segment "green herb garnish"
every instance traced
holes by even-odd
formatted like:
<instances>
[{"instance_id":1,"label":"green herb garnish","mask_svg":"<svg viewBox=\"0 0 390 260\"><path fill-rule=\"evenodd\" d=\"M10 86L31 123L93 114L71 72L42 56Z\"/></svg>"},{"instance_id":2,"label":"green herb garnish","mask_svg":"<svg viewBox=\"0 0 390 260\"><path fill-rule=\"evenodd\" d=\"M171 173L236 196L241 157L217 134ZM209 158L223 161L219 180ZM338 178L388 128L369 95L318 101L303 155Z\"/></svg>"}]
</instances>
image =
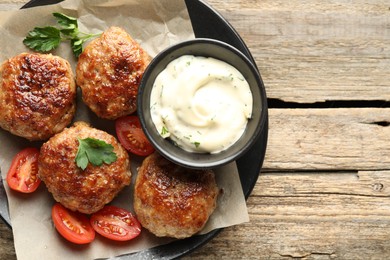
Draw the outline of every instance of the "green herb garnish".
<instances>
[{"instance_id":1,"label":"green herb garnish","mask_svg":"<svg viewBox=\"0 0 390 260\"><path fill-rule=\"evenodd\" d=\"M163 125L160 135L163 136L164 136L169 133L168 129L164 126Z\"/></svg>"},{"instance_id":2,"label":"green herb garnish","mask_svg":"<svg viewBox=\"0 0 390 260\"><path fill-rule=\"evenodd\" d=\"M192 143L194 144L197 149L200 145L200 144L201 143L197 142Z\"/></svg>"},{"instance_id":3,"label":"green herb garnish","mask_svg":"<svg viewBox=\"0 0 390 260\"><path fill-rule=\"evenodd\" d=\"M31 30L23 41L26 46L36 51L41 52L47 52L57 48L61 42L65 41L69 41L73 52L76 58L80 55L83 49L83 43L90 39L101 34L90 34L84 33L79 31L78 27L77 18L72 17L61 13L56 12L52 14L57 20L60 27L49 26L43 27L36 27L32 30Z\"/></svg>"},{"instance_id":4,"label":"green herb garnish","mask_svg":"<svg viewBox=\"0 0 390 260\"><path fill-rule=\"evenodd\" d=\"M114 147L110 144L109 144L104 141L98 139L90 138L83 139L78 139L79 145L77 153L76 158L75 158L77 166L84 170L85 170L89 162L90 164L97 166L101 166L103 163L110 164L117 160L117 155L113 151Z\"/></svg>"}]
</instances>

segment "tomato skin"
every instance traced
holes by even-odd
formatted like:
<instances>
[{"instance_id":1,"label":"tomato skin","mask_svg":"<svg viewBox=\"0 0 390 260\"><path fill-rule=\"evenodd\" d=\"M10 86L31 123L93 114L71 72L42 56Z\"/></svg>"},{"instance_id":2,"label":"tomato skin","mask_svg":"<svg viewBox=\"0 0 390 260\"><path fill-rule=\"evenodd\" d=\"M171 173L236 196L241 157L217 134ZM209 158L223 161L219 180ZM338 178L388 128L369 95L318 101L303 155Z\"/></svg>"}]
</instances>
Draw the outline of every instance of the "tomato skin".
<instances>
[{"instance_id":1,"label":"tomato skin","mask_svg":"<svg viewBox=\"0 0 390 260\"><path fill-rule=\"evenodd\" d=\"M145 156L149 155L155 151L153 147L145 135L143 131L138 117L134 115L131 116L126 116L119 118L115 121L115 127L117 136L120 142L125 149L134 154L141 156Z\"/></svg>"},{"instance_id":2,"label":"tomato skin","mask_svg":"<svg viewBox=\"0 0 390 260\"><path fill-rule=\"evenodd\" d=\"M74 212L67 209L59 203L56 203L52 208L52 218L54 225L56 229L64 238L73 243L78 244L87 244L93 241L95 237L95 232L91 225L89 220L86 215L78 212Z\"/></svg>"},{"instance_id":3,"label":"tomato skin","mask_svg":"<svg viewBox=\"0 0 390 260\"><path fill-rule=\"evenodd\" d=\"M22 150L16 154L11 163L10 169L7 174L7 182L9 187L14 190L24 193L31 193L35 191L38 187L41 182L38 176L38 164L39 150L33 147L29 147Z\"/></svg>"},{"instance_id":4,"label":"tomato skin","mask_svg":"<svg viewBox=\"0 0 390 260\"><path fill-rule=\"evenodd\" d=\"M106 205L104 208L93 214L90 219L92 227L94 228L96 232L105 237L112 240L119 241L127 241L132 239L138 236L141 232L141 226L137 219L133 215L132 213L124 209L114 206Z\"/></svg>"}]
</instances>

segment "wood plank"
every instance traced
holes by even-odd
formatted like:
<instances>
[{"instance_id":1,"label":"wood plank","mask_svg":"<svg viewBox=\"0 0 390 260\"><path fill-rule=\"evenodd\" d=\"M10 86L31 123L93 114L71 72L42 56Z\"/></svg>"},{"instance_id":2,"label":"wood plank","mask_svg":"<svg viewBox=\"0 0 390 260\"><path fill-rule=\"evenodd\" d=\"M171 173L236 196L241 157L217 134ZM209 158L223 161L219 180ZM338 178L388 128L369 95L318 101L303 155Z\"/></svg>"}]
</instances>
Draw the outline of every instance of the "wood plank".
<instances>
[{"instance_id":1,"label":"wood plank","mask_svg":"<svg viewBox=\"0 0 390 260\"><path fill-rule=\"evenodd\" d=\"M14 247L12 230L0 219L0 259L4 259L11 260L16 259L16 256Z\"/></svg>"},{"instance_id":2,"label":"wood plank","mask_svg":"<svg viewBox=\"0 0 390 260\"><path fill-rule=\"evenodd\" d=\"M330 1L319 2L315 1L302 2L297 0L291 1L241 1L233 0L227 1L213 0L207 1L231 23L244 39L251 51L261 72L267 91L268 97L297 102L314 102L330 100L390 100L390 90L387 86L390 76L390 41L388 7L384 2L379 0L370 2ZM0 10L5 10L9 8L17 9L28 1L22 0L6 0L1 3Z\"/></svg>"},{"instance_id":3,"label":"wood plank","mask_svg":"<svg viewBox=\"0 0 390 260\"><path fill-rule=\"evenodd\" d=\"M389 177L390 171L364 171L355 173L349 172L336 172L330 173L314 172L262 173L248 202L248 206L251 218L249 223L225 229L218 237L184 259L200 259L210 255L216 258L228 258L233 255L238 256L242 259L275 259L294 258L317 259L388 259L390 255L390 181Z\"/></svg>"},{"instance_id":4,"label":"wood plank","mask_svg":"<svg viewBox=\"0 0 390 260\"><path fill-rule=\"evenodd\" d=\"M389 108L349 108L345 109L270 109L269 143L263 171L248 202L248 206L251 222L228 228L209 243L186 258L231 259L278 259L299 257L309 259L390 259L390 224L389 141ZM208 0L210 4L223 14L242 36L250 48L261 71L269 97L294 102L312 102L328 100L389 100L390 40L389 24L390 20L388 3L380 0L371 1L329 0L323 1L245 0ZM0 259L16 259L13 247L12 232L0 220ZM1 10L11 7L17 8L27 0L3 0L0 6ZM301 172L308 169L315 172Z\"/></svg>"},{"instance_id":5,"label":"wood plank","mask_svg":"<svg viewBox=\"0 0 390 260\"><path fill-rule=\"evenodd\" d=\"M309 1L293 0L288 1L280 0L207 0L203 0L209 3L218 10L230 10L230 12L243 9L258 10L291 10L312 11L331 12L333 11L350 12L383 13L383 8L387 7L383 0L361 1L354 1L352 4L350 0L329 0L317 1L313 0Z\"/></svg>"},{"instance_id":6,"label":"wood plank","mask_svg":"<svg viewBox=\"0 0 390 260\"><path fill-rule=\"evenodd\" d=\"M244 39L252 53L261 72L267 91L268 97L289 101L307 103L330 100L390 100L390 89L388 85L390 77L390 36L388 25L390 21L388 4L382 1L361 2L357 1L288 1L226 1L214 0L208 2L226 17Z\"/></svg>"},{"instance_id":7,"label":"wood plank","mask_svg":"<svg viewBox=\"0 0 390 260\"><path fill-rule=\"evenodd\" d=\"M214 0L206 1L223 15L235 28L243 38L252 52L264 80L268 97L289 101L308 103L330 100L390 100L390 89L388 83L390 76L390 34L388 30L390 19L388 15L388 5L379 0L369 2L331 1L308 1L303 3L297 0L289 1L244 1L232 0L228 1ZM23 5L27 0L3 0L0 6L0 10L11 8L16 9Z\"/></svg>"},{"instance_id":8,"label":"wood plank","mask_svg":"<svg viewBox=\"0 0 390 260\"><path fill-rule=\"evenodd\" d=\"M213 243L239 243L234 239L243 239L243 244L250 242L260 234L270 236L266 239L278 246L283 246L276 241L283 230L277 229L291 225L297 226L295 232L311 232L316 226L321 233L329 229L343 238L357 227L346 225L352 221L360 222L362 230L379 228L387 225L389 208L389 187L388 172L379 171L352 173L336 173L320 172L316 174L295 172L290 170L309 169L333 170L376 169L388 169L390 154L388 146L390 135L390 128L373 123L389 120L390 109L376 109L361 108L357 109L270 109L270 121L269 144L264 165L264 171L269 170L276 171L283 170L288 173L268 173L261 175L248 204L251 222L241 226L229 228L221 234L222 238ZM0 223L2 240L8 250L0 250L0 260L4 255L8 257L14 253L9 250L13 233ZM338 249L345 253L356 243L364 243L360 241L350 241ZM307 242L312 239L319 240L319 234L309 234L301 238L300 243ZM230 250L239 250L238 255L242 253L237 245L229 250L229 245L225 253L215 248L214 253L222 256ZM258 242L265 244L252 250L260 252L268 245L265 239ZM289 237L285 237L284 245L290 240L295 243L292 230ZM334 215L338 218L337 226L331 229ZM254 251L246 251L244 256L257 255ZM288 254L278 248L280 255ZM363 214L358 210L368 208ZM310 252L306 247L302 254ZM313 220L312 215L320 218ZM293 257L301 253L294 252ZM380 233L374 237L381 237Z\"/></svg>"},{"instance_id":9,"label":"wood plank","mask_svg":"<svg viewBox=\"0 0 390 260\"><path fill-rule=\"evenodd\" d=\"M390 119L390 108L339 108L337 109L269 109L269 137L265 160L263 165L264 169L291 170L307 169L340 170L376 170L390 169L390 127L387 126Z\"/></svg>"},{"instance_id":10,"label":"wood plank","mask_svg":"<svg viewBox=\"0 0 390 260\"><path fill-rule=\"evenodd\" d=\"M260 255L264 258L301 257L309 257L313 259L327 259L336 257L340 259L384 259L390 257L390 244L388 240L390 236L390 186L389 171L365 171L356 173L307 173L303 172L289 173L261 173L259 180L248 201L248 207L251 218L251 222L226 229L208 244L189 255L186 259L209 257L222 258L234 255L247 259L254 259ZM0 234L2 238L6 238L7 244L0 246L0 259L14 259L14 252L9 250L12 244L11 231L0 224ZM359 258L353 253L359 249Z\"/></svg>"}]
</instances>

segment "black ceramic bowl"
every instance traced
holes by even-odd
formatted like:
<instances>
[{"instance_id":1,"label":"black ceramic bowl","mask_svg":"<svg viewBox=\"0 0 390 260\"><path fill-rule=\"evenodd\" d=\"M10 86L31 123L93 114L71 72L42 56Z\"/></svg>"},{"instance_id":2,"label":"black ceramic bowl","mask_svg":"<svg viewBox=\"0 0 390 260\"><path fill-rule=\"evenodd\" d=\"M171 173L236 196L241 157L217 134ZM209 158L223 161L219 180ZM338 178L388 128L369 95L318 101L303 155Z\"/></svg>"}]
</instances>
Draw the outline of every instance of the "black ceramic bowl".
<instances>
[{"instance_id":1,"label":"black ceramic bowl","mask_svg":"<svg viewBox=\"0 0 390 260\"><path fill-rule=\"evenodd\" d=\"M138 103L138 115L140 119L142 127L147 137L158 152L162 154L167 159L177 164L191 168L214 168L228 163L237 159L246 152L255 142L259 136L264 126L266 119L266 97L262 81L256 67L250 61L250 60L234 47L218 40L202 38L186 41L172 46L159 53L151 62L144 74L139 89L137 101ZM150 97L155 79L161 71L165 69L168 64L175 59L184 55L192 55L197 56L212 57L226 62L238 69L246 79L249 84L253 97L253 105L252 118L249 120L245 131L239 140L227 149L221 152L213 154L207 153L196 153L183 150L168 139L162 138L155 127L151 117L150 108Z\"/></svg>"}]
</instances>

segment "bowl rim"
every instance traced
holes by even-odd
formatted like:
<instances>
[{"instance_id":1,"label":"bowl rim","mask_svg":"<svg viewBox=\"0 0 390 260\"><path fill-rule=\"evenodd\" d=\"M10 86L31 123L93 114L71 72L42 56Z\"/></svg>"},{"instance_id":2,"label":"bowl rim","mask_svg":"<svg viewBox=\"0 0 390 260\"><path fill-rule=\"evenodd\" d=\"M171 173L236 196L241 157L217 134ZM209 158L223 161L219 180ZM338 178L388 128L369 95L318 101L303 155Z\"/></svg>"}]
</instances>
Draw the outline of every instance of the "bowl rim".
<instances>
[{"instance_id":1,"label":"bowl rim","mask_svg":"<svg viewBox=\"0 0 390 260\"><path fill-rule=\"evenodd\" d=\"M147 138L158 152L167 159L175 163L184 167L196 169L209 169L219 167L238 159L248 151L256 142L259 138L264 127L267 115L267 99L263 82L258 69L254 63L245 55L235 47L225 42L210 38L195 38L171 45L160 52L153 58L145 70L139 86L139 90L137 96L137 113L140 120L141 126ZM248 67L256 82L256 85L260 94L261 111L260 112L259 121L252 136L249 141L244 143L241 148L235 153L229 156L216 161L200 162L196 160L184 160L175 156L170 154L167 150L162 148L153 137L158 136L162 138L159 134L152 133L151 125L149 127L142 113L142 107L144 91L144 87L148 81L156 66L168 56L179 49L192 45L193 44L210 44L218 46L220 48L226 49L242 60ZM185 153L197 154L180 149ZM197 55L201 57L206 55ZM240 68L237 69L241 72ZM175 58L182 56L180 55Z\"/></svg>"}]
</instances>

